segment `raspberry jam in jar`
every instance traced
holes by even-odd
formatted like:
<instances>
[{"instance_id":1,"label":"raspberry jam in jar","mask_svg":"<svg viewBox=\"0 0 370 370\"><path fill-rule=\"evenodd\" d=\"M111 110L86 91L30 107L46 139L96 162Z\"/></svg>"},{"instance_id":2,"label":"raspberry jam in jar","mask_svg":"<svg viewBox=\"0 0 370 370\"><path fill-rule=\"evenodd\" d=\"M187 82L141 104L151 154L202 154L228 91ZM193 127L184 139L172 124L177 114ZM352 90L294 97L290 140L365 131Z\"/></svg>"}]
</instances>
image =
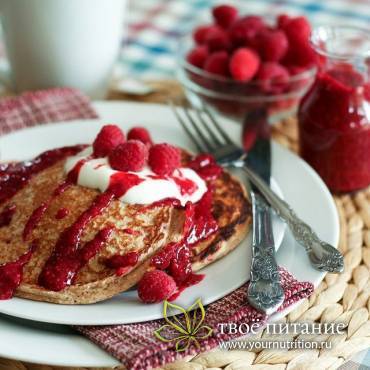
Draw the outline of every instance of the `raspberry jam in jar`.
<instances>
[{"instance_id":1,"label":"raspberry jam in jar","mask_svg":"<svg viewBox=\"0 0 370 370\"><path fill-rule=\"evenodd\" d=\"M321 61L315 82L302 100L298 112L300 147L302 157L314 167L332 191L341 192L353 191L370 185L370 36L368 31L350 27L319 27L312 33L312 41Z\"/></svg>"}]
</instances>

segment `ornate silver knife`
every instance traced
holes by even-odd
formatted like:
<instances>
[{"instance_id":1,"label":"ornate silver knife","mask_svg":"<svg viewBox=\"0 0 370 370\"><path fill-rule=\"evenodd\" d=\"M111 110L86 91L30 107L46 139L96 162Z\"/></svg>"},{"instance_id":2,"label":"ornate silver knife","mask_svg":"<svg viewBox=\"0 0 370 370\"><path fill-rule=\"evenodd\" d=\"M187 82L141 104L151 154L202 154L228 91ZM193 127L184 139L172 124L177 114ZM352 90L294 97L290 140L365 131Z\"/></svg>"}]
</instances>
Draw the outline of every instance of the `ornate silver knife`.
<instances>
[{"instance_id":1,"label":"ornate silver knife","mask_svg":"<svg viewBox=\"0 0 370 370\"><path fill-rule=\"evenodd\" d=\"M284 293L280 283L280 278L275 256L275 248L271 218L271 211L260 191L252 183L250 192L252 204L253 227L251 278L247 294L249 303L259 310L269 314L273 313L282 303L284 299ZM271 164L270 127L268 123L267 113L265 109L259 109L248 114L244 122L243 133L252 139L248 141L251 147L247 148L248 154L246 161L247 165L254 171L270 186Z\"/></svg>"}]
</instances>

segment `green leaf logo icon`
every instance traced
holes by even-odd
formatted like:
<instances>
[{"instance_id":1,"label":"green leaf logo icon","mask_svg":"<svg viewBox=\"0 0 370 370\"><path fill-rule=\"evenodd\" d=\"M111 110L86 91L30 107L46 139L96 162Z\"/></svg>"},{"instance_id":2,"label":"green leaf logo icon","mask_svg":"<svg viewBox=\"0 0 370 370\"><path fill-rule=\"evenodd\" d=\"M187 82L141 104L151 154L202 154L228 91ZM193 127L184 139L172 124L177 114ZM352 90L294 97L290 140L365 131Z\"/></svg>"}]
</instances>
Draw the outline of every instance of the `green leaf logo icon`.
<instances>
[{"instance_id":1,"label":"green leaf logo icon","mask_svg":"<svg viewBox=\"0 0 370 370\"><path fill-rule=\"evenodd\" d=\"M199 349L200 347L199 340L202 340L212 335L213 329L210 327L203 324L205 317L205 310L200 298L195 303L186 310L180 306L171 303L167 301L164 302L163 313L164 318L167 323L162 326L158 329L154 331L154 335L162 342L176 342L175 347L177 352L185 351L193 342ZM183 314L183 318L178 317L179 314Z\"/></svg>"}]
</instances>

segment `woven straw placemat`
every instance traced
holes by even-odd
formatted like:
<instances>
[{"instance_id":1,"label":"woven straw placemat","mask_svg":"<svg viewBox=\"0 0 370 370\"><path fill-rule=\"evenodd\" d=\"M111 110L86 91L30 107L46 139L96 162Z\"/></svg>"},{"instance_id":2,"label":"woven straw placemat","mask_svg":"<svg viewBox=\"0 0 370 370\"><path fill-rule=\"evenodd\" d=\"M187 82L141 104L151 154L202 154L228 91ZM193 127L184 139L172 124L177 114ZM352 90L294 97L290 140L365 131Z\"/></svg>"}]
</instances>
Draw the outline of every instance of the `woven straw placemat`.
<instances>
[{"instance_id":1,"label":"woven straw placemat","mask_svg":"<svg viewBox=\"0 0 370 370\"><path fill-rule=\"evenodd\" d=\"M340 237L339 248L344 255L345 270L341 275L328 274L310 298L303 300L297 309L291 312L283 321L290 322L314 322L321 323L342 322L346 324L345 334L337 335L305 336L301 339L311 340L330 341L333 349L311 350L290 350L228 351L214 350L183 361L170 364L162 368L168 370L255 370L259 369L294 370L313 370L336 369L351 356L360 351L370 347L370 323L369 319L370 303L370 188L353 194L334 196L340 219ZM110 95L110 99L121 99L151 102L165 102L170 98L178 98L182 96L181 88L173 81L151 83L158 91L143 98L134 98L128 95L116 93ZM281 144L296 152L298 148L297 139L297 121L293 118L279 123L274 128L274 139ZM0 370L59 370L67 368L25 363L0 358ZM268 338L268 334L262 330L255 338ZM285 335L282 339L286 340L298 338ZM276 335L272 338L276 340Z\"/></svg>"}]
</instances>

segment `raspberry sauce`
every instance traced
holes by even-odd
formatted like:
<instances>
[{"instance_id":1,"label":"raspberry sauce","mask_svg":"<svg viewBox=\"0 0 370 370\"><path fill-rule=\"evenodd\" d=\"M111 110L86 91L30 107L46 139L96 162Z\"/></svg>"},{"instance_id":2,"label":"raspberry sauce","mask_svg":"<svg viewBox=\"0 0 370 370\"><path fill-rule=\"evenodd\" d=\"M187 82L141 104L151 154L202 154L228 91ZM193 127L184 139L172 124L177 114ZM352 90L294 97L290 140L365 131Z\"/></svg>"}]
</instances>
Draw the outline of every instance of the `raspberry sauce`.
<instances>
[{"instance_id":1,"label":"raspberry sauce","mask_svg":"<svg viewBox=\"0 0 370 370\"><path fill-rule=\"evenodd\" d=\"M77 221L64 231L59 238L52 254L46 262L42 271L39 277L39 284L47 289L55 291L60 291L72 283L74 277L87 261L83 259L80 250L82 232L90 221L102 213L105 208L109 206L114 197L114 193L109 192L98 195L92 205L78 217ZM110 231L105 237L97 235L101 247L110 235Z\"/></svg>"},{"instance_id":2,"label":"raspberry sauce","mask_svg":"<svg viewBox=\"0 0 370 370\"><path fill-rule=\"evenodd\" d=\"M132 235L139 235L140 233L131 228L125 228L120 231L122 231L127 234Z\"/></svg>"},{"instance_id":3,"label":"raspberry sauce","mask_svg":"<svg viewBox=\"0 0 370 370\"><path fill-rule=\"evenodd\" d=\"M86 146L80 145L67 147L51 150L43 153L31 161L3 164L0 165L0 204L2 204L10 199L19 191L25 187L33 176L37 174L69 156L74 155L81 151ZM37 244L33 242L28 252L19 257L17 260L9 262L0 266L0 299L10 299L19 285L21 283L24 265L29 261ZM16 210L16 206L11 204L6 207L0 215L0 227L9 225ZM24 233L27 235L34 226L30 224L37 224L38 220L44 212L45 204L42 207L34 211L34 218L26 227Z\"/></svg>"},{"instance_id":4,"label":"raspberry sauce","mask_svg":"<svg viewBox=\"0 0 370 370\"><path fill-rule=\"evenodd\" d=\"M209 189L199 202L195 204L189 202L185 208L185 220L183 234L183 239L177 243L172 242L168 244L154 256L152 258L151 265L160 270L165 270L175 281L177 285L177 292L168 299L174 300L188 287L199 283L204 277L204 275L193 273L191 262L191 247L213 235L219 228L217 223L212 214L212 191Z\"/></svg>"},{"instance_id":5,"label":"raspberry sauce","mask_svg":"<svg viewBox=\"0 0 370 370\"><path fill-rule=\"evenodd\" d=\"M31 259L32 254L36 247L36 244L32 244L29 250L24 254L20 256L17 260L0 265L0 300L4 300L9 299L13 296L15 291L18 287L22 281L23 269L24 265Z\"/></svg>"},{"instance_id":6,"label":"raspberry sauce","mask_svg":"<svg viewBox=\"0 0 370 370\"><path fill-rule=\"evenodd\" d=\"M26 240L32 232L48 209L54 199L60 195L70 187L71 184L68 180L61 183L54 191L52 195L48 200L44 202L37 208L33 212L29 218L27 222L23 231L23 239Z\"/></svg>"},{"instance_id":7,"label":"raspberry sauce","mask_svg":"<svg viewBox=\"0 0 370 370\"><path fill-rule=\"evenodd\" d=\"M57 212L55 216L55 219L59 220L63 219L68 216L70 212L69 209L63 207L61 208L57 211Z\"/></svg>"},{"instance_id":8,"label":"raspberry sauce","mask_svg":"<svg viewBox=\"0 0 370 370\"><path fill-rule=\"evenodd\" d=\"M191 180L183 178L177 177L176 177L173 179L178 186L179 186L181 194L184 195L190 195L194 193L198 188L197 184L195 183Z\"/></svg>"},{"instance_id":9,"label":"raspberry sauce","mask_svg":"<svg viewBox=\"0 0 370 370\"><path fill-rule=\"evenodd\" d=\"M192 215L186 219L192 221L189 227L187 234L187 243L190 247L196 244L200 241L205 240L210 236L215 233L218 229L218 225L216 221L213 217L211 213L212 203L212 191L208 190L206 194L202 198L196 205L193 205L194 209Z\"/></svg>"},{"instance_id":10,"label":"raspberry sauce","mask_svg":"<svg viewBox=\"0 0 370 370\"><path fill-rule=\"evenodd\" d=\"M185 281L183 281L181 285L177 287L177 290L173 295L168 298L168 301L173 301L177 299L185 289L191 286L195 285L199 283L203 280L205 276L204 274L200 274L190 273Z\"/></svg>"},{"instance_id":11,"label":"raspberry sauce","mask_svg":"<svg viewBox=\"0 0 370 370\"><path fill-rule=\"evenodd\" d=\"M114 229L111 227L104 228L91 240L85 244L82 248L76 250L76 246L79 246L81 240L72 240L80 237L78 230L76 233L71 232L73 226L65 232L59 240L51 256L47 261L39 277L39 284L47 289L55 291L59 291L72 284L79 270L92 258L97 254L110 237Z\"/></svg>"},{"instance_id":12,"label":"raspberry sauce","mask_svg":"<svg viewBox=\"0 0 370 370\"><path fill-rule=\"evenodd\" d=\"M138 263L139 255L137 252L130 252L123 255L115 255L111 257L105 262L107 266L108 267L116 270L116 276L120 276L127 272Z\"/></svg>"},{"instance_id":13,"label":"raspberry sauce","mask_svg":"<svg viewBox=\"0 0 370 370\"><path fill-rule=\"evenodd\" d=\"M78 145L77 146L65 147L48 151L43 153L31 161L25 161L25 162L1 164L0 167L0 204L1 204L10 199L20 190L25 187L32 177L36 174L44 170L69 156L74 155L81 151L86 146Z\"/></svg>"},{"instance_id":14,"label":"raspberry sauce","mask_svg":"<svg viewBox=\"0 0 370 370\"><path fill-rule=\"evenodd\" d=\"M222 168L216 163L214 157L209 154L201 154L196 157L189 163L189 167L196 171L200 177L202 177L206 181L211 181L216 179L220 176L222 172Z\"/></svg>"},{"instance_id":15,"label":"raspberry sauce","mask_svg":"<svg viewBox=\"0 0 370 370\"><path fill-rule=\"evenodd\" d=\"M136 185L142 181L139 177L134 174L119 172L111 177L109 187L107 191L97 196L91 206L79 216L75 223L64 231L57 242L53 252L45 264L43 269L39 277L39 284L47 289L55 291L59 291L72 284L77 273L98 251L106 242L111 234L112 229L105 229L98 233L93 242L88 242L85 246L81 248L81 237L82 233L90 221L101 214L110 204L113 200L119 198L127 192L132 186ZM74 169L69 173L73 173L72 177L69 175L68 180L72 179L77 182L79 172L82 166L79 161ZM94 249L89 243L93 243ZM86 249L89 251L87 254Z\"/></svg>"},{"instance_id":16,"label":"raspberry sauce","mask_svg":"<svg viewBox=\"0 0 370 370\"><path fill-rule=\"evenodd\" d=\"M140 184L143 180L138 176L134 174L130 173L120 172L118 172L110 177L110 182L108 191L110 191L114 193L116 198L120 198L122 196L131 188L136 185Z\"/></svg>"},{"instance_id":17,"label":"raspberry sauce","mask_svg":"<svg viewBox=\"0 0 370 370\"><path fill-rule=\"evenodd\" d=\"M351 191L363 188L370 184L370 115L369 111L370 101L364 92L363 80L358 86L352 86L359 80L355 71L336 69L319 74L315 83L312 88L302 101L299 111L300 145L302 157L311 164L324 180L332 191Z\"/></svg>"},{"instance_id":18,"label":"raspberry sauce","mask_svg":"<svg viewBox=\"0 0 370 370\"><path fill-rule=\"evenodd\" d=\"M0 227L4 227L9 225L15 213L16 209L16 205L14 204L8 204L0 214Z\"/></svg>"},{"instance_id":19,"label":"raspberry sauce","mask_svg":"<svg viewBox=\"0 0 370 370\"><path fill-rule=\"evenodd\" d=\"M345 192L354 191L370 185L370 87L369 62L367 52L370 39L368 30L354 27L337 26L317 27L312 36L313 44L317 53L321 57L322 62L314 84L301 101L298 113L300 148L302 157L316 170L333 192Z\"/></svg>"}]
</instances>

